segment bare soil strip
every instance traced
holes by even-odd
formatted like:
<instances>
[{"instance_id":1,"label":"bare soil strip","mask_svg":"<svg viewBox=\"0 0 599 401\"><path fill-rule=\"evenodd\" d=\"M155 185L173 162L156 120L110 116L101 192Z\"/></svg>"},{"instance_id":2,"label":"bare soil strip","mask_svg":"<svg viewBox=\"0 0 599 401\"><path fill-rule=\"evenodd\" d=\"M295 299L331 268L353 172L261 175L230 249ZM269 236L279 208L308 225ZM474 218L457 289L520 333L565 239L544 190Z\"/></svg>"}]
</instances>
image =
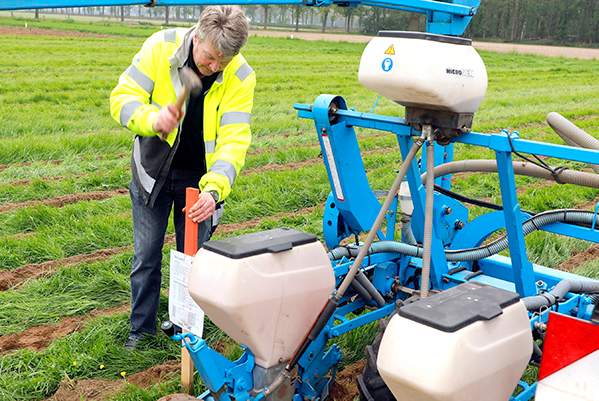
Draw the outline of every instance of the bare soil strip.
<instances>
[{"instance_id":1,"label":"bare soil strip","mask_svg":"<svg viewBox=\"0 0 599 401\"><path fill-rule=\"evenodd\" d=\"M118 188L120 189L105 191L96 191L65 195L43 200L36 200L21 202L14 202L6 203L0 206L0 213L14 210L22 208L42 205L49 206L61 207L65 205L82 201L103 200L128 193L128 189L124 188Z\"/></svg>"},{"instance_id":2,"label":"bare soil strip","mask_svg":"<svg viewBox=\"0 0 599 401\"><path fill-rule=\"evenodd\" d=\"M19 167L24 167L32 165L35 162L22 162L20 163L0 164L0 172L10 167L16 166ZM52 165L58 165L62 163L62 160L49 160L45 162Z\"/></svg>"},{"instance_id":3,"label":"bare soil strip","mask_svg":"<svg viewBox=\"0 0 599 401\"><path fill-rule=\"evenodd\" d=\"M19 333L0 336L0 355L15 350L25 348L35 351L39 351L47 347L52 341L66 336L80 329L88 322L92 319L101 316L107 316L128 311L129 307L129 302L117 307L94 310L84 316L75 316L62 319L57 324L43 325L29 328Z\"/></svg>"},{"instance_id":4,"label":"bare soil strip","mask_svg":"<svg viewBox=\"0 0 599 401\"><path fill-rule=\"evenodd\" d=\"M572 256L563 262L559 265L559 269L564 271L568 271L570 272L589 261L591 261L599 258L599 244L594 244L589 246L586 250Z\"/></svg>"},{"instance_id":5,"label":"bare soil strip","mask_svg":"<svg viewBox=\"0 0 599 401\"><path fill-rule=\"evenodd\" d=\"M132 375L125 380L99 380L95 379L75 380L66 380L62 381L56 393L45 401L70 401L84 399L88 401L102 401L107 399L123 389L127 383L143 388L147 388L163 380L171 378L178 373L180 366L179 361L169 361L163 364L154 366L144 371ZM337 380L333 387L331 394L332 401L352 401L358 396L358 392L355 378L363 369L364 361L360 361L346 367L337 374ZM183 394L172 394L162 398L158 401L190 401L196 398Z\"/></svg>"},{"instance_id":6,"label":"bare soil strip","mask_svg":"<svg viewBox=\"0 0 599 401\"><path fill-rule=\"evenodd\" d=\"M73 256L41 263L31 264L10 270L0 270L0 291L16 288L31 280L50 275L60 268L74 265L80 263L101 261L118 254L132 249L132 246L125 246L99 250L91 253ZM310 213L323 205L319 205L301 209L296 211L279 213L274 215L261 217L238 223L223 224L219 226L218 232L225 234L258 226L263 221L269 219L280 220L284 218L304 215ZM175 239L174 235L166 235L165 244L172 244Z\"/></svg>"},{"instance_id":7,"label":"bare soil strip","mask_svg":"<svg viewBox=\"0 0 599 401\"><path fill-rule=\"evenodd\" d=\"M26 265L16 269L10 270L0 270L0 291L17 287L31 280L50 275L61 267L70 266L78 263L99 261L123 252L132 248L129 246L119 247L99 250L91 253L78 255L51 261Z\"/></svg>"},{"instance_id":8,"label":"bare soil strip","mask_svg":"<svg viewBox=\"0 0 599 401\"><path fill-rule=\"evenodd\" d=\"M365 365L365 360L361 360L345 367L337 374L335 382L331 391L331 396L333 401L352 401L358 397L359 393L356 379L358 375L362 373Z\"/></svg>"},{"instance_id":9,"label":"bare soil strip","mask_svg":"<svg viewBox=\"0 0 599 401\"><path fill-rule=\"evenodd\" d=\"M109 35L78 31L72 31L52 29L46 29L30 27L24 28L26 27L0 26L0 35L19 35L17 36L26 35L31 35L38 36L43 35L47 36L68 37L88 37L101 38L116 37L113 35Z\"/></svg>"},{"instance_id":10,"label":"bare soil strip","mask_svg":"<svg viewBox=\"0 0 599 401\"><path fill-rule=\"evenodd\" d=\"M179 361L169 361L163 364L154 366L141 372L136 373L121 380L99 380L95 379L75 380L66 380L62 381L56 393L45 401L71 401L75 400L98 401L105 400L124 389L127 383L135 385L142 388L147 388L164 380L173 377L179 370L180 365Z\"/></svg>"}]
</instances>

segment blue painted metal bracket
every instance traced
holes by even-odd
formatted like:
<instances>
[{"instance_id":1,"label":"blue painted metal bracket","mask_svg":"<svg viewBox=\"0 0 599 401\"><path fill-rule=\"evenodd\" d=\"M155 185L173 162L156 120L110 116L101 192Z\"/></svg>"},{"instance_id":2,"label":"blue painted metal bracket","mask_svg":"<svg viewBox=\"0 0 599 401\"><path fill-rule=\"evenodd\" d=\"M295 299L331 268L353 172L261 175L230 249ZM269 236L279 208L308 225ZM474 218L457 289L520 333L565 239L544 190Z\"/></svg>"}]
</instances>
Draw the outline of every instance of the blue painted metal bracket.
<instances>
[{"instance_id":1,"label":"blue painted metal bracket","mask_svg":"<svg viewBox=\"0 0 599 401\"><path fill-rule=\"evenodd\" d=\"M197 337L191 333L181 333L170 337L174 340L182 343L188 350L196 369L201 377L203 382L208 387L210 395L219 394L215 399L219 401L256 401L263 397L253 398L249 395L253 387L253 377L252 373L255 363L253 354L245 347L244 352L240 358L234 362L232 362L214 350L202 339Z\"/></svg>"},{"instance_id":2,"label":"blue painted metal bracket","mask_svg":"<svg viewBox=\"0 0 599 401\"><path fill-rule=\"evenodd\" d=\"M342 97L330 95L321 95L316 99L312 113L316 127L325 165L334 196L334 204L350 230L355 234L369 230L376 218L381 206L370 186L365 171L360 150L354 129L342 123L330 120L329 109L334 102L341 110L346 107L345 102ZM383 233L379 231L378 235L380 239L386 238Z\"/></svg>"},{"instance_id":3,"label":"blue painted metal bracket","mask_svg":"<svg viewBox=\"0 0 599 401\"><path fill-rule=\"evenodd\" d=\"M528 401L534 397L536 391L537 383L529 384L527 382L521 381L520 382L518 386L523 390L516 396L510 397L510 401Z\"/></svg>"},{"instance_id":4,"label":"blue painted metal bracket","mask_svg":"<svg viewBox=\"0 0 599 401\"><path fill-rule=\"evenodd\" d=\"M448 0L444 1L428 0L147 0L143 1L137 0L2 0L0 4L0 10L38 9L44 8L84 7L134 5L159 6L220 5L228 4L249 5L283 5L326 6L337 5L343 7L361 5L400 10L425 14L427 18L427 31L432 33L450 35L462 35L478 10L480 0Z\"/></svg>"}]
</instances>

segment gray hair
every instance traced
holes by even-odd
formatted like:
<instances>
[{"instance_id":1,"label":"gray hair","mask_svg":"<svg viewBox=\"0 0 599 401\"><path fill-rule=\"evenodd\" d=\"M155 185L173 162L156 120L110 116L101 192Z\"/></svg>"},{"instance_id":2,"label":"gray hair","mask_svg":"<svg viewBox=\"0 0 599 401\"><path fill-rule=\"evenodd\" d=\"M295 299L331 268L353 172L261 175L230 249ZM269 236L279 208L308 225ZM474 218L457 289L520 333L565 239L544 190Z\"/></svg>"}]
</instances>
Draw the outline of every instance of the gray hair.
<instances>
[{"instance_id":1,"label":"gray hair","mask_svg":"<svg viewBox=\"0 0 599 401\"><path fill-rule=\"evenodd\" d=\"M208 6L202 12L199 18L196 31L198 38L203 41L208 40L216 49L222 53L224 57L232 57L239 53L240 49L244 46L248 38L249 24L248 20L243 11L240 7L236 6L224 5L226 6Z\"/></svg>"}]
</instances>

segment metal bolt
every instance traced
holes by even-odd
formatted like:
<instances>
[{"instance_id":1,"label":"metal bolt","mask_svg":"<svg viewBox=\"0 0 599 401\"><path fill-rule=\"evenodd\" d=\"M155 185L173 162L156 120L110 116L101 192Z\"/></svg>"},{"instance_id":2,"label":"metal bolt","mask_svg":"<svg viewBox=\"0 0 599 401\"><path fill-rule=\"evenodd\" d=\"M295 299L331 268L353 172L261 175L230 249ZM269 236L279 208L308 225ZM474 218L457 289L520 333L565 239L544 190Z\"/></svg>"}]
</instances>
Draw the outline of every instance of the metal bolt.
<instances>
[{"instance_id":1,"label":"metal bolt","mask_svg":"<svg viewBox=\"0 0 599 401\"><path fill-rule=\"evenodd\" d=\"M452 213L452 211L451 207L447 206L446 206L443 211L445 215L448 215Z\"/></svg>"},{"instance_id":2,"label":"metal bolt","mask_svg":"<svg viewBox=\"0 0 599 401\"><path fill-rule=\"evenodd\" d=\"M460 230L464 228L465 224L460 220L456 220L454 224L454 228L457 230Z\"/></svg>"}]
</instances>

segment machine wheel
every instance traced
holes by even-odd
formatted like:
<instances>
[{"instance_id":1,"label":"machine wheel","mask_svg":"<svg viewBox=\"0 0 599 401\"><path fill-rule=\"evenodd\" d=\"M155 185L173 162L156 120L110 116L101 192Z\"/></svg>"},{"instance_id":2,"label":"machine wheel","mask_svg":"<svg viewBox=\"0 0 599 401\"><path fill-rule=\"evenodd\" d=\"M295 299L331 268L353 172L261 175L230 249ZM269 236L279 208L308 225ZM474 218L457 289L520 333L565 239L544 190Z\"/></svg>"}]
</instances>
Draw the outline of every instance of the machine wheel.
<instances>
[{"instance_id":1,"label":"machine wheel","mask_svg":"<svg viewBox=\"0 0 599 401\"><path fill-rule=\"evenodd\" d=\"M357 379L360 396L360 401L396 401L396 399L384 382L377 369L376 362L380 345L384 331L389 321L384 319L381 323L381 328L374 340L372 344L366 347L366 364L362 375L359 375Z\"/></svg>"}]
</instances>

